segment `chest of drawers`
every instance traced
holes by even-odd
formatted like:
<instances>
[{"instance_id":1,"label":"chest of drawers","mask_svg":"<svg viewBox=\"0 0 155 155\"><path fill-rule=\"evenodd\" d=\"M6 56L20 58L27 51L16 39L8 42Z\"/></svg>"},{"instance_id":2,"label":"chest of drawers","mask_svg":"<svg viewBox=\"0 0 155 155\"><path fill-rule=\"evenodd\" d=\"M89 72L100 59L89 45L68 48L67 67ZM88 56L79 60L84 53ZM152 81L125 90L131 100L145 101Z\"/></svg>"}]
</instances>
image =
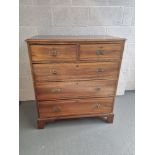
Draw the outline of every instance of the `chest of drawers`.
<instances>
[{"instance_id":1,"label":"chest of drawers","mask_svg":"<svg viewBox=\"0 0 155 155\"><path fill-rule=\"evenodd\" d=\"M114 101L116 93L118 80L122 57L124 47L125 39L107 36L52 36L35 36L31 38L26 40L28 47L32 75L34 87L38 113L38 128L40 129L44 128L45 123L59 119L73 118L84 117L99 117L105 120L110 123L114 122L113 121L114 115L113 113Z\"/></svg>"}]
</instances>

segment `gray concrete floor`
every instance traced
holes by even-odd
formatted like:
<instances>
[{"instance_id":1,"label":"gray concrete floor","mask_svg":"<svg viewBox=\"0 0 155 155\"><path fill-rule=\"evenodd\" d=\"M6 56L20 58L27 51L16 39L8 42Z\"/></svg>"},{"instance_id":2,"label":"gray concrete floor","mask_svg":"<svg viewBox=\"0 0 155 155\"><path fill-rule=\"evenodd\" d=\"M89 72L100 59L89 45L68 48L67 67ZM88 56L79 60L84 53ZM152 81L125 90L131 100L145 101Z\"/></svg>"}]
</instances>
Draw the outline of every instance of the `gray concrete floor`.
<instances>
[{"instance_id":1,"label":"gray concrete floor","mask_svg":"<svg viewBox=\"0 0 155 155\"><path fill-rule=\"evenodd\" d=\"M134 139L134 131L135 127L134 125L135 119L134 91L129 91L131 92L126 92L124 96L116 97L115 108L114 107L115 116L113 124L108 124L101 120L96 118L89 118L66 120L62 120L47 124L43 130L36 129L36 110L34 102L31 101L27 102L23 102L20 106L20 130L19 134L20 138L19 140L20 144L20 155L134 155L134 148L135 144Z\"/></svg>"}]
</instances>

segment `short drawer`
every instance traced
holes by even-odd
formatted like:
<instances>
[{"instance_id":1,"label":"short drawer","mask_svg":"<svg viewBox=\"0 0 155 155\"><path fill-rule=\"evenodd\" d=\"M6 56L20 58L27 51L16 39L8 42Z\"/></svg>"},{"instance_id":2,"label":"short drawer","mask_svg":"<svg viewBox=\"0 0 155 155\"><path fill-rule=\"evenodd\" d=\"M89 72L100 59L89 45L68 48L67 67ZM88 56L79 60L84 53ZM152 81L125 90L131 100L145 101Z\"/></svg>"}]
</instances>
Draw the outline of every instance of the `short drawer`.
<instances>
[{"instance_id":1,"label":"short drawer","mask_svg":"<svg viewBox=\"0 0 155 155\"><path fill-rule=\"evenodd\" d=\"M98 61L105 60L120 60L121 58L121 44L116 44L116 43L114 44L110 43L108 44L86 44L80 45L80 60L94 60Z\"/></svg>"},{"instance_id":2,"label":"short drawer","mask_svg":"<svg viewBox=\"0 0 155 155\"><path fill-rule=\"evenodd\" d=\"M75 45L31 45L30 49L32 60L32 62L53 61L51 62L64 61L69 61L76 60L77 52L77 46Z\"/></svg>"},{"instance_id":3,"label":"short drawer","mask_svg":"<svg viewBox=\"0 0 155 155\"><path fill-rule=\"evenodd\" d=\"M47 101L38 102L39 112L40 118L49 117L71 116L78 115L85 115L100 114L108 113L112 112L113 100L113 98L100 98L96 99L83 99L65 100Z\"/></svg>"},{"instance_id":4,"label":"short drawer","mask_svg":"<svg viewBox=\"0 0 155 155\"><path fill-rule=\"evenodd\" d=\"M42 81L52 81L71 80L90 79L114 79L116 80L118 76L119 64L120 63L114 62L99 62L97 63L73 63L55 64L33 64L33 69L35 80L39 82Z\"/></svg>"},{"instance_id":5,"label":"short drawer","mask_svg":"<svg viewBox=\"0 0 155 155\"><path fill-rule=\"evenodd\" d=\"M37 100L43 100L62 99L75 98L94 97L105 97L114 96L115 94L115 92L116 80L93 80L91 81L86 81L68 82L53 82L41 83L37 83L35 84L36 88L36 94Z\"/></svg>"}]
</instances>

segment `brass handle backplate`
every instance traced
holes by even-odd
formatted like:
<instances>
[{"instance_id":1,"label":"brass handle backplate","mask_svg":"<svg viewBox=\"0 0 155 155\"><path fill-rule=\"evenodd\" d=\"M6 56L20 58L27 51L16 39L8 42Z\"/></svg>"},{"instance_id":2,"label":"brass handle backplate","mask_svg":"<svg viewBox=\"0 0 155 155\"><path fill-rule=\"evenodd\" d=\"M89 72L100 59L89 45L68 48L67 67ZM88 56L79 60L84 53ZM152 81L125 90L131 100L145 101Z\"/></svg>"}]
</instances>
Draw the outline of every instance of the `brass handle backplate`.
<instances>
[{"instance_id":1,"label":"brass handle backplate","mask_svg":"<svg viewBox=\"0 0 155 155\"><path fill-rule=\"evenodd\" d=\"M50 72L51 74L55 74L56 76L57 72L55 69L51 69Z\"/></svg>"},{"instance_id":2,"label":"brass handle backplate","mask_svg":"<svg viewBox=\"0 0 155 155\"><path fill-rule=\"evenodd\" d=\"M96 51L96 55L103 55L109 53L110 51L98 50Z\"/></svg>"},{"instance_id":3,"label":"brass handle backplate","mask_svg":"<svg viewBox=\"0 0 155 155\"><path fill-rule=\"evenodd\" d=\"M99 73L104 72L104 69L102 68L97 68L96 72Z\"/></svg>"},{"instance_id":4,"label":"brass handle backplate","mask_svg":"<svg viewBox=\"0 0 155 155\"><path fill-rule=\"evenodd\" d=\"M59 53L55 50L53 51L49 51L49 55L52 56L57 56L58 54Z\"/></svg>"},{"instance_id":5,"label":"brass handle backplate","mask_svg":"<svg viewBox=\"0 0 155 155\"><path fill-rule=\"evenodd\" d=\"M103 50L97 50L96 53L96 55L104 55L105 54Z\"/></svg>"},{"instance_id":6,"label":"brass handle backplate","mask_svg":"<svg viewBox=\"0 0 155 155\"><path fill-rule=\"evenodd\" d=\"M59 106L53 106L52 109L53 112L60 112L61 111L61 107Z\"/></svg>"},{"instance_id":7,"label":"brass handle backplate","mask_svg":"<svg viewBox=\"0 0 155 155\"><path fill-rule=\"evenodd\" d=\"M51 91L53 93L59 93L63 90L60 88L52 88Z\"/></svg>"},{"instance_id":8,"label":"brass handle backplate","mask_svg":"<svg viewBox=\"0 0 155 155\"><path fill-rule=\"evenodd\" d=\"M93 108L95 109L99 109L101 106L102 105L98 103L94 105Z\"/></svg>"}]
</instances>

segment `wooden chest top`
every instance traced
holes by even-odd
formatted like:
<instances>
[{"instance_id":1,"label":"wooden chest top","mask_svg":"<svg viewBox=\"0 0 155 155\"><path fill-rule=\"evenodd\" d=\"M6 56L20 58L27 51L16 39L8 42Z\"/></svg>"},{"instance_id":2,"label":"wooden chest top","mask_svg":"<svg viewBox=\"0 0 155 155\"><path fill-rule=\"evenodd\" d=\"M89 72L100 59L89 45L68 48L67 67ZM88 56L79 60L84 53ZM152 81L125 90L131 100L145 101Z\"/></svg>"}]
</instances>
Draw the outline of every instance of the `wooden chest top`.
<instances>
[{"instance_id":1,"label":"wooden chest top","mask_svg":"<svg viewBox=\"0 0 155 155\"><path fill-rule=\"evenodd\" d=\"M83 42L88 41L90 42L99 41L97 42L102 41L100 42L107 41L123 41L127 40L125 38L121 38L107 35L86 35L74 36L54 35L37 35L35 36L34 36L26 40L26 41L30 43L37 42L63 42L63 41L68 42Z\"/></svg>"}]
</instances>

